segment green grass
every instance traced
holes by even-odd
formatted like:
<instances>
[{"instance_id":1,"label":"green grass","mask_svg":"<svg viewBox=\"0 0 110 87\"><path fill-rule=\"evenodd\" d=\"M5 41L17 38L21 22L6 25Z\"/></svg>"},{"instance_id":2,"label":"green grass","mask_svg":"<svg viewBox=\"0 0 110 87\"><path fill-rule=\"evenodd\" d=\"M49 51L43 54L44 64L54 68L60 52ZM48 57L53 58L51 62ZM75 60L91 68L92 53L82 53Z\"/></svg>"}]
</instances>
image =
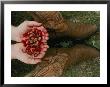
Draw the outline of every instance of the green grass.
<instances>
[{"instance_id":1,"label":"green grass","mask_svg":"<svg viewBox=\"0 0 110 87\"><path fill-rule=\"evenodd\" d=\"M66 70L63 74L64 77L96 77L100 76L100 67L99 69L100 63L100 59L98 58L94 58L96 59L92 59L90 60L84 61L74 66L75 65L70 65L72 66L68 67L68 69L66 69Z\"/></svg>"},{"instance_id":2,"label":"green grass","mask_svg":"<svg viewBox=\"0 0 110 87\"><path fill-rule=\"evenodd\" d=\"M98 33L89 38L89 40L86 40L86 44L88 44L94 47L95 47L100 50L100 40L99 36L100 28L99 29L100 21L100 12L90 11L74 11L72 12L68 11L66 12L61 12L61 14L62 14L64 18L76 23L83 23L96 24L99 30ZM100 76L100 58L95 58L95 59L84 61L80 63L75 65L71 65L63 74L62 76L80 77L96 77ZM34 69L37 65L33 65L25 64L17 60L12 60L11 65L11 70L12 76L17 77L23 76L25 75ZM19 12L12 12L11 19L11 23L12 25L17 26L25 20L33 20L33 19L30 15L25 12L17 11ZM69 47L72 47L74 43L72 39L67 39L63 40L58 41L60 42L53 43L56 48L58 46L67 48ZM48 44L52 44L52 42L51 42Z\"/></svg>"}]
</instances>

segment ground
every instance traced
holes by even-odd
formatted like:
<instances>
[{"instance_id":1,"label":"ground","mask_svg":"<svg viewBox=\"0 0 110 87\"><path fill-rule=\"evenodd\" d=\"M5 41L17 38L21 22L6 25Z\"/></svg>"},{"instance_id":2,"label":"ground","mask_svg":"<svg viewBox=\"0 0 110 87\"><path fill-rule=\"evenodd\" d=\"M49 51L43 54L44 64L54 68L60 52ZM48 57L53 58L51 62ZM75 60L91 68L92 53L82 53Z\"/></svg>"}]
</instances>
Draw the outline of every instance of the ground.
<instances>
[{"instance_id":1,"label":"ground","mask_svg":"<svg viewBox=\"0 0 110 87\"><path fill-rule=\"evenodd\" d=\"M99 29L100 23L100 12L96 11L98 12L92 11L75 11L71 12L67 11L68 12L61 12L64 18L77 23L83 23L96 24L98 28L98 29L97 33L90 37L89 39L85 40L85 44L89 44L89 45L94 47L98 49L99 51L100 49L100 27ZM72 65L64 72L62 76L80 77L99 77L100 75L100 62L99 58L95 58L97 59L93 59L85 61L84 61L75 65L75 66ZM14 77L20 77L25 75L31 71L37 66L35 65L31 65L25 64L17 60L12 60L11 67L12 67L11 70L11 75ZM20 11L18 12L12 12L11 19L11 24L15 26L17 26L22 22L25 20L33 20L33 19L30 15L25 12L20 12ZM65 39L63 40L58 41L60 42L53 43L54 45L54 47L67 47L65 48L71 47L74 43L72 39ZM51 42L51 47L53 47L52 43Z\"/></svg>"}]
</instances>

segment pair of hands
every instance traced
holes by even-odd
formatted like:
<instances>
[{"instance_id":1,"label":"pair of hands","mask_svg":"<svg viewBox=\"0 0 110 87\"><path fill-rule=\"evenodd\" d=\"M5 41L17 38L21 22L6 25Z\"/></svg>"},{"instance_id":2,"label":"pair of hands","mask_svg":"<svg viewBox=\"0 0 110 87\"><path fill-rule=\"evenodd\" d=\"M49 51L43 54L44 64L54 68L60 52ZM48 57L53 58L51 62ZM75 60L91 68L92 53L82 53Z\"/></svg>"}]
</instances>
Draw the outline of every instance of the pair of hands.
<instances>
[{"instance_id":1,"label":"pair of hands","mask_svg":"<svg viewBox=\"0 0 110 87\"><path fill-rule=\"evenodd\" d=\"M33 58L31 58L33 57L25 53L24 54L22 50L24 47L22 42L21 44L22 39L22 35L29 29L32 27L37 27L41 26L41 23L40 23L33 21L25 21L18 26L19 27L13 27L12 25L12 32L11 36L12 34L11 39L18 42L21 42L13 45L11 45L11 58L13 59L17 59L27 64L36 64L41 61L41 59ZM39 58L41 58L45 55L45 51L47 50L44 49L44 53L43 51ZM44 45L44 48L49 48L48 47L48 45Z\"/></svg>"}]
</instances>

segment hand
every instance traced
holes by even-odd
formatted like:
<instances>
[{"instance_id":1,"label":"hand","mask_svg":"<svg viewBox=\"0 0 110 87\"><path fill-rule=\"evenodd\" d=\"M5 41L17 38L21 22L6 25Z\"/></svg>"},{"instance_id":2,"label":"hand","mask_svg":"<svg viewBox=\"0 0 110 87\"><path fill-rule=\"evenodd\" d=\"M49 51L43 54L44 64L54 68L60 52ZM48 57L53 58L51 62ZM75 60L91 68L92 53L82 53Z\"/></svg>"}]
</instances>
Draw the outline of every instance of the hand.
<instances>
[{"instance_id":1,"label":"hand","mask_svg":"<svg viewBox=\"0 0 110 87\"><path fill-rule=\"evenodd\" d=\"M22 23L17 27L13 27L12 30L12 40L14 40L18 42L21 42L21 37L23 34L24 33L29 29L32 27L36 27L41 26L41 23L40 23L33 21L25 21ZM14 28L16 29L13 29Z\"/></svg>"},{"instance_id":2,"label":"hand","mask_svg":"<svg viewBox=\"0 0 110 87\"><path fill-rule=\"evenodd\" d=\"M27 54L26 51L26 47L25 47L23 42L22 41L24 37L23 38L23 34L27 32L29 30L27 29L32 29L34 27L39 27L36 29L39 29L43 31L46 31L42 25L41 27L41 23L38 23L34 21L25 21L22 23L17 27L12 27L12 40L14 40L18 42L20 42L22 43L18 43L14 45L12 45L12 52L11 56L12 54L12 59L17 59L25 63L30 64L38 64L36 63L41 62L41 58L43 58L45 54L46 49L47 51L48 45L46 43L46 40L48 40L48 33L44 34L44 36L42 42L43 42L46 44L42 45L41 44L41 49L42 49L40 53L35 58L32 53L32 55Z\"/></svg>"},{"instance_id":3,"label":"hand","mask_svg":"<svg viewBox=\"0 0 110 87\"><path fill-rule=\"evenodd\" d=\"M24 47L22 43L18 43L11 46L11 54L12 58L11 56L12 59L17 59L27 64L36 64L40 62L41 62L41 59L45 54L44 50L39 56L39 58L34 58L30 55L28 55L28 54L23 52Z\"/></svg>"}]
</instances>

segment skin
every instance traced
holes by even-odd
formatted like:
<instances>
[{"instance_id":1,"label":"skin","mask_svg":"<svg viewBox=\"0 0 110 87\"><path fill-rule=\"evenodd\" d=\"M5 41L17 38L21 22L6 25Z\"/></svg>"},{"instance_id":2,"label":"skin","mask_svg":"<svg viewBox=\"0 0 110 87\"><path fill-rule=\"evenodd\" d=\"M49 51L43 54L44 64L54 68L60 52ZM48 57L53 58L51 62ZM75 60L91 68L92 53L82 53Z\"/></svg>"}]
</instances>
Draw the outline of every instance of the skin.
<instances>
[{"instance_id":1,"label":"skin","mask_svg":"<svg viewBox=\"0 0 110 87\"><path fill-rule=\"evenodd\" d=\"M48 45L43 45L42 48L43 48L41 53L40 54L37 58L33 58L33 57L23 52L22 50L24 47L22 42L21 44L22 38L22 34L26 32L26 31L32 27L37 27L41 26L41 23L40 23L33 21L25 21L22 23L17 27L12 26L12 29L11 36L12 34L11 39L18 42L20 42L13 45L11 45L11 59L17 59L27 64L36 64L40 62L41 62L41 58L45 55L45 50L46 52L48 47L49 49ZM48 39L48 34L47 36L44 41Z\"/></svg>"}]
</instances>

